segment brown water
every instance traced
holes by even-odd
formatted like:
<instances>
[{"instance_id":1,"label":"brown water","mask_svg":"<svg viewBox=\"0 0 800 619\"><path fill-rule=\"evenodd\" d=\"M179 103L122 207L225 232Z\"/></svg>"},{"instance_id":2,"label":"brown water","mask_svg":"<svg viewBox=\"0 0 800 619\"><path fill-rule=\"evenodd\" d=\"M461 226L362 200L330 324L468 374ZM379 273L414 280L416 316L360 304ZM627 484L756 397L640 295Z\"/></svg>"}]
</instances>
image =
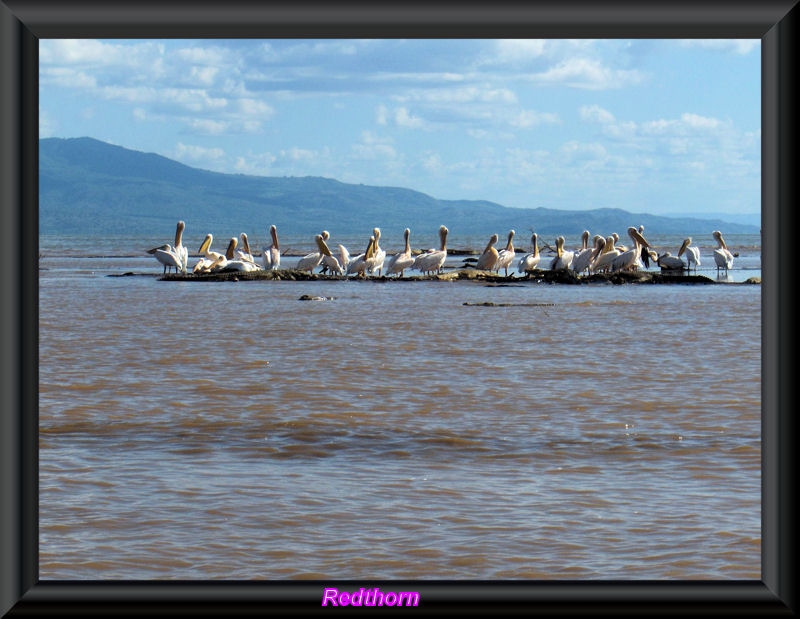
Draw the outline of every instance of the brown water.
<instances>
[{"instance_id":1,"label":"brown water","mask_svg":"<svg viewBox=\"0 0 800 619\"><path fill-rule=\"evenodd\" d=\"M75 257L44 260L40 281L40 578L45 579L683 579L760 579L761 290L753 285L565 286L526 283L498 288L478 282L163 282L154 276L107 277L126 268L120 261ZM305 294L331 300L300 301ZM488 301L506 306L466 305Z\"/></svg>"}]
</instances>

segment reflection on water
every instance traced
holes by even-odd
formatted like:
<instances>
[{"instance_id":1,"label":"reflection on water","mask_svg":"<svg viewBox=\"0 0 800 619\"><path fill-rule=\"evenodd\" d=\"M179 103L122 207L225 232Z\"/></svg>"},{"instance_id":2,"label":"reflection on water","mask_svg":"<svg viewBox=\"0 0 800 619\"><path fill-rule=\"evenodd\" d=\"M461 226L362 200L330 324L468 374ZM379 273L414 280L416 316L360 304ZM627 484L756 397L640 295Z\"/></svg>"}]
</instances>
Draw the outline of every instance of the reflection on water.
<instances>
[{"instance_id":1,"label":"reflection on water","mask_svg":"<svg viewBox=\"0 0 800 619\"><path fill-rule=\"evenodd\" d=\"M483 579L760 579L760 302L760 286L563 286L527 283L501 287L474 282L159 282L155 265L139 259L62 257L50 247L40 279L40 571L42 579L478 578ZM110 273L147 270L153 277L105 277ZM303 294L333 298L318 302L299 301Z\"/></svg>"}]
</instances>

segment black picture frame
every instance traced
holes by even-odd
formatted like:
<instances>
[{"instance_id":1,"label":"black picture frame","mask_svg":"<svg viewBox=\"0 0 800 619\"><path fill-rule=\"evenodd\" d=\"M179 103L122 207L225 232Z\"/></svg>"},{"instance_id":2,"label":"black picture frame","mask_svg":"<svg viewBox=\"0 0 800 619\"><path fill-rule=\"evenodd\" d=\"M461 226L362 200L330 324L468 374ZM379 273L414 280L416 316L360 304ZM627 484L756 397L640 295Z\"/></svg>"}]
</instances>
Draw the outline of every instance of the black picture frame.
<instances>
[{"instance_id":1,"label":"black picture frame","mask_svg":"<svg viewBox=\"0 0 800 619\"><path fill-rule=\"evenodd\" d=\"M6 617L50 616L142 616L155 613L188 616L259 616L321 610L322 587L333 582L132 581L94 582L38 581L38 269L38 118L38 40L44 38L301 38L305 37L532 38L760 38L762 59L762 577L760 581L583 581L502 582L440 581L373 583L385 590L420 591L422 603L413 613L564 615L675 615L688 613L724 616L792 615L796 612L795 573L795 434L792 346L794 341L793 290L790 256L796 207L797 11L796 0L606 2L558 0L472 4L429 1L324 3L295 0L290 2L145 0L109 2L91 0L0 0L0 255L5 266L0 321L3 369L0 397L0 615ZM337 581L342 589L360 584Z\"/></svg>"}]
</instances>

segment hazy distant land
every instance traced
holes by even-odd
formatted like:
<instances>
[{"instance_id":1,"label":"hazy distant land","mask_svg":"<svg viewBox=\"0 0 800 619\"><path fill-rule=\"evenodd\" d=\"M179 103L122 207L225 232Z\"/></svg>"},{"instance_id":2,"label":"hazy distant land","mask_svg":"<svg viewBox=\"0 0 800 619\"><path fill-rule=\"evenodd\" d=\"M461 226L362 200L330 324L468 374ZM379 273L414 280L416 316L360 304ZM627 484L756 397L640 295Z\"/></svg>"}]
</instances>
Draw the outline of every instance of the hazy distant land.
<instances>
[{"instance_id":1,"label":"hazy distant land","mask_svg":"<svg viewBox=\"0 0 800 619\"><path fill-rule=\"evenodd\" d=\"M264 231L272 224L288 234L314 234L324 227L353 233L379 226L386 233L399 234L406 226L414 230L435 230L443 223L460 234L477 235L513 229L534 230L541 235L579 236L583 230L624 230L631 225L644 225L649 233L699 235L721 228L726 234L757 233L761 227L719 218L665 217L607 207L577 212L547 208L515 209L487 201L441 200L407 188L346 184L332 179L316 177L266 177L219 173L193 168L158 155L130 150L90 138L40 139L40 184L39 207L40 234L143 234L161 238L182 218L196 230Z\"/></svg>"}]
</instances>

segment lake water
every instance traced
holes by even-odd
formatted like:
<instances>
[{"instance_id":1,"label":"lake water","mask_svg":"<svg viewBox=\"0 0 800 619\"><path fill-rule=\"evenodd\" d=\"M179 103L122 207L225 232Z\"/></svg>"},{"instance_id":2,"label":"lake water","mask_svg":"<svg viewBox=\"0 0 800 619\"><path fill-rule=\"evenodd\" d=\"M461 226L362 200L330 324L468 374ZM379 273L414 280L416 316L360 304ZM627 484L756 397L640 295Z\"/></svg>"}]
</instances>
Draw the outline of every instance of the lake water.
<instances>
[{"instance_id":1,"label":"lake water","mask_svg":"<svg viewBox=\"0 0 800 619\"><path fill-rule=\"evenodd\" d=\"M736 283L761 274L759 237L725 238L731 250L739 254L723 285L547 285L521 280L501 287L478 281L302 281L160 282L161 266L143 250L171 238L162 239L41 237L39 375L40 453L40 579L486 579L759 579L761 575L761 287ZM717 279L708 236L699 273ZM675 254L682 238L648 239ZM452 238L449 247L482 246L485 240ZM310 240L289 238L283 245L312 252ZM381 238L388 253L401 248L402 238ZM419 243L415 247L436 246L434 234ZM300 301L302 295L329 297L327 301ZM365 243L353 237L345 239L350 250ZM183 239L193 251L203 237ZM529 247L517 237L518 256Z\"/></svg>"}]
</instances>

